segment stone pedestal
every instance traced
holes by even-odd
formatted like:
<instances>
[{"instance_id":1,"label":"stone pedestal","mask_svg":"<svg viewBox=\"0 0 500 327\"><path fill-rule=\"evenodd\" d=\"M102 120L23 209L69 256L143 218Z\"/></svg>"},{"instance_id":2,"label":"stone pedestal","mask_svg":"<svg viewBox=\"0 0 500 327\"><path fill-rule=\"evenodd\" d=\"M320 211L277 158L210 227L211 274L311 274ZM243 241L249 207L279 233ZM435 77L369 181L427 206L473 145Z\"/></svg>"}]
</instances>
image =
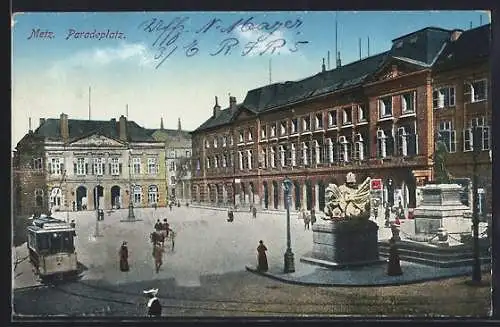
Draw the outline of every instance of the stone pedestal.
<instances>
[{"instance_id":1,"label":"stone pedestal","mask_svg":"<svg viewBox=\"0 0 500 327\"><path fill-rule=\"evenodd\" d=\"M420 188L422 199L420 205L414 210L415 230L415 234L437 234L439 229L443 228L449 233L464 233L470 231L472 221L464 217L464 214L471 210L460 202L460 195L461 187L456 184L437 184L435 185L427 185Z\"/></svg>"},{"instance_id":2,"label":"stone pedestal","mask_svg":"<svg viewBox=\"0 0 500 327\"><path fill-rule=\"evenodd\" d=\"M338 267L362 265L366 265L380 262L378 250L378 228L377 224L369 220L350 220L338 222L326 221L320 219L318 223L314 224L312 228L313 232L313 251L307 256L301 258L301 261L333 268Z\"/></svg>"}]
</instances>

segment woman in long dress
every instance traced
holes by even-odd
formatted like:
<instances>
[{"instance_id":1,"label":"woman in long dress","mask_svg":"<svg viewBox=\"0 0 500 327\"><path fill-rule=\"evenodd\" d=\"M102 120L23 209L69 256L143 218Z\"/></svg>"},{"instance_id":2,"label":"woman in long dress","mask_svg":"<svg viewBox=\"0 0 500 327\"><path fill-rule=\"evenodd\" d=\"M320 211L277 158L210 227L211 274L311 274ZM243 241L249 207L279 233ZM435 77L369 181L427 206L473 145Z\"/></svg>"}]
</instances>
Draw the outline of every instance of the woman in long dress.
<instances>
[{"instance_id":1,"label":"woman in long dress","mask_svg":"<svg viewBox=\"0 0 500 327\"><path fill-rule=\"evenodd\" d=\"M154 245L153 251L153 255L155 263L155 267L156 273L159 273L159 271L163 263L163 249L162 247L158 245Z\"/></svg>"},{"instance_id":2,"label":"woman in long dress","mask_svg":"<svg viewBox=\"0 0 500 327\"><path fill-rule=\"evenodd\" d=\"M261 272L265 272L268 271L268 264L266 252L267 250L266 246L264 245L262 240L259 241L259 246L257 247L258 257L258 265L257 270Z\"/></svg>"},{"instance_id":3,"label":"woman in long dress","mask_svg":"<svg viewBox=\"0 0 500 327\"><path fill-rule=\"evenodd\" d=\"M129 271L128 256L128 250L127 243L125 240L122 244L122 245L119 252L120 260L120 269L122 272L126 272Z\"/></svg>"}]
</instances>

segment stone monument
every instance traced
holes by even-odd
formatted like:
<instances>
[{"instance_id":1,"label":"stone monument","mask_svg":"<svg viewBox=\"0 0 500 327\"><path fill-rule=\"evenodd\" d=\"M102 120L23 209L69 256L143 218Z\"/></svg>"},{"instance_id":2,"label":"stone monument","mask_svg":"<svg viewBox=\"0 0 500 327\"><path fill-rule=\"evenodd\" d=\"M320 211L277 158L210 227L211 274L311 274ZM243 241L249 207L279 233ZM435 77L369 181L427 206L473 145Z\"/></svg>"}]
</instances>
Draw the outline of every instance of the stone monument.
<instances>
[{"instance_id":1,"label":"stone monument","mask_svg":"<svg viewBox=\"0 0 500 327\"><path fill-rule=\"evenodd\" d=\"M346 175L346 183L340 186L331 183L327 188L325 194L325 216L312 226L313 234L313 249L309 256L302 257L301 261L333 268L338 268L355 265L363 265L380 262L378 250L378 227L376 223L370 220L370 178L366 178L361 184L357 185L355 175L351 172Z\"/></svg>"}]
</instances>

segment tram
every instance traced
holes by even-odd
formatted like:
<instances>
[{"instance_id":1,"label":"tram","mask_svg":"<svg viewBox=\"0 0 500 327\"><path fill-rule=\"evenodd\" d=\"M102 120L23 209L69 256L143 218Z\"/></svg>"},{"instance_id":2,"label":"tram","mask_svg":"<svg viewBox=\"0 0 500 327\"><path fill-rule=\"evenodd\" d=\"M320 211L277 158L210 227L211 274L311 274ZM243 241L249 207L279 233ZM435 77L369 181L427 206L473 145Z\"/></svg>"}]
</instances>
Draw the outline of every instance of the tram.
<instances>
[{"instance_id":1,"label":"tram","mask_svg":"<svg viewBox=\"0 0 500 327\"><path fill-rule=\"evenodd\" d=\"M47 216L42 216L33 220L32 225L27 227L28 240L27 245L29 252L29 259L35 270L35 273L42 279L53 277L61 278L68 275L76 275L78 270L77 259L74 242L75 229L62 220Z\"/></svg>"}]
</instances>

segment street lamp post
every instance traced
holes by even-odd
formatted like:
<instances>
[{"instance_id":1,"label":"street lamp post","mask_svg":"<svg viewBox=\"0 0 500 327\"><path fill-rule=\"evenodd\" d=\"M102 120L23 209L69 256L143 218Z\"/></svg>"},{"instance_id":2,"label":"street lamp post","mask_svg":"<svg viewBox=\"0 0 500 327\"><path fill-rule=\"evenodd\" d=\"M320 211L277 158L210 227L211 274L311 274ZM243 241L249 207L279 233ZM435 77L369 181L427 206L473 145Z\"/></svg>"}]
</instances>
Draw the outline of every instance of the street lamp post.
<instances>
[{"instance_id":1,"label":"street lamp post","mask_svg":"<svg viewBox=\"0 0 500 327\"><path fill-rule=\"evenodd\" d=\"M472 188L473 196L472 211L473 243L473 256L474 254L472 277L472 281L477 283L481 282L481 265L480 261L479 238L479 232L478 228L479 224L478 201L478 184L477 161L479 154L481 150L482 129L475 127L473 129L473 182Z\"/></svg>"},{"instance_id":2,"label":"street lamp post","mask_svg":"<svg viewBox=\"0 0 500 327\"><path fill-rule=\"evenodd\" d=\"M131 156L132 152L130 149L129 151L128 165L129 175L129 197L128 216L128 220L130 221L134 221L135 219L134 209L133 204L133 189L131 175Z\"/></svg>"},{"instance_id":3,"label":"street lamp post","mask_svg":"<svg viewBox=\"0 0 500 327\"><path fill-rule=\"evenodd\" d=\"M294 255L291 248L291 243L290 220L290 206L292 182L287 176L283 182L285 194L285 201L287 212L287 247L286 251L284 255L284 273L290 273L295 272L294 259Z\"/></svg>"},{"instance_id":4,"label":"street lamp post","mask_svg":"<svg viewBox=\"0 0 500 327\"><path fill-rule=\"evenodd\" d=\"M94 236L97 237L103 236L100 234L99 227L99 187L100 183L99 179L97 179L97 183L94 189L94 203L96 211L96 223L95 232Z\"/></svg>"}]
</instances>

